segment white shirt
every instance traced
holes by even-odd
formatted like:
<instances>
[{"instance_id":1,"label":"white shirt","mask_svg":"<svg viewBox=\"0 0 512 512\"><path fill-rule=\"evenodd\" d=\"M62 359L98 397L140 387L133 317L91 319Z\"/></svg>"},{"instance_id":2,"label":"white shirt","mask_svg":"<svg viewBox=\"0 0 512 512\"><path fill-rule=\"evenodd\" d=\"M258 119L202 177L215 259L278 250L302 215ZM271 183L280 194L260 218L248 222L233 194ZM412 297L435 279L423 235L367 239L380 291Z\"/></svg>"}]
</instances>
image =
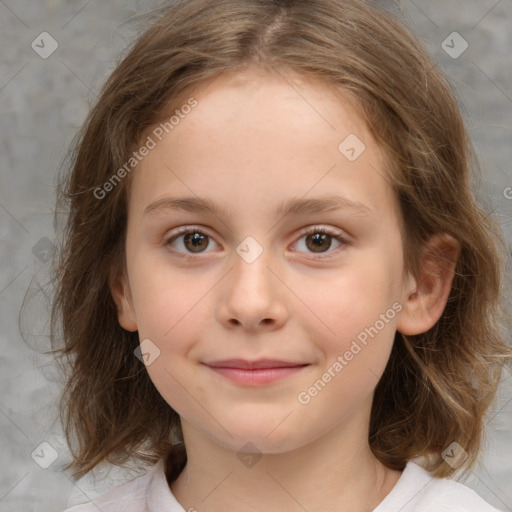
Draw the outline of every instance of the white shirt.
<instances>
[{"instance_id":1,"label":"white shirt","mask_svg":"<svg viewBox=\"0 0 512 512\"><path fill-rule=\"evenodd\" d=\"M429 472L416 463L409 461L396 484L391 491L373 512L500 512L481 498L475 491L449 478L442 479L433 477ZM186 512L173 495L168 485L164 470L164 459L162 458L145 474L127 483L115 487L91 502L72 507L63 512L119 512Z\"/></svg>"}]
</instances>

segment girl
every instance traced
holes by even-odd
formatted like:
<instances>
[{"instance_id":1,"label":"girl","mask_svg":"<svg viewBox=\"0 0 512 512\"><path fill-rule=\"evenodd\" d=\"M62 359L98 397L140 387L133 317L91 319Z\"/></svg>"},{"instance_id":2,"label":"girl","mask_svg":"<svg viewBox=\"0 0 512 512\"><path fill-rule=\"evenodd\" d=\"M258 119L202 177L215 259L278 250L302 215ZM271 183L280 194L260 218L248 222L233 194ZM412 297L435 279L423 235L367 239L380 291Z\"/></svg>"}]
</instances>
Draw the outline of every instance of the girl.
<instances>
[{"instance_id":1,"label":"girl","mask_svg":"<svg viewBox=\"0 0 512 512\"><path fill-rule=\"evenodd\" d=\"M78 139L72 171L61 184L59 200L68 206L69 218L62 245L52 327L62 327L64 346L55 350L71 369L61 404L65 430L75 460L67 466L78 479L105 460L119 465L135 459L152 466L147 473L72 511L270 511L496 511L473 491L449 478L458 469L468 470L476 463L482 440L485 413L493 402L502 368L512 360L498 321L503 261L499 229L478 206L471 191L470 171L478 165L452 90L419 43L394 17L363 0L272 1L268 0L184 0L173 2L142 36L109 78Z\"/></svg>"}]
</instances>

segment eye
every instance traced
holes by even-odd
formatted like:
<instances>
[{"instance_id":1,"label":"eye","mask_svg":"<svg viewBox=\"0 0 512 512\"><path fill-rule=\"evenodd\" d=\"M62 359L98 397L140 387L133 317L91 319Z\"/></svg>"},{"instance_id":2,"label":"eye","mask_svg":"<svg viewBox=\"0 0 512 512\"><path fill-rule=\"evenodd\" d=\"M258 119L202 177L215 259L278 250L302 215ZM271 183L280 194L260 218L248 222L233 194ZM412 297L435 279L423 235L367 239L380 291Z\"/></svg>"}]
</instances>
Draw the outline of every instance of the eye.
<instances>
[{"instance_id":1,"label":"eye","mask_svg":"<svg viewBox=\"0 0 512 512\"><path fill-rule=\"evenodd\" d=\"M193 226L182 228L177 232L166 238L164 242L165 246L170 246L179 253L184 253L185 258L191 254L197 254L210 251L205 251L211 244L211 237L198 227Z\"/></svg>"},{"instance_id":2,"label":"eye","mask_svg":"<svg viewBox=\"0 0 512 512\"><path fill-rule=\"evenodd\" d=\"M333 242L338 245L334 249L349 243L341 234L319 226L312 226L301 233L301 236L295 245L306 249L314 253L331 253L335 251L329 251L332 247ZM295 251L298 249L292 249Z\"/></svg>"},{"instance_id":3,"label":"eye","mask_svg":"<svg viewBox=\"0 0 512 512\"><path fill-rule=\"evenodd\" d=\"M181 228L176 232L165 239L164 246L171 246L174 251L185 257L193 257L194 254L199 254L210 251L205 250L211 246L212 239L201 227L192 226ZM341 234L319 226L313 226L302 231L299 240L293 245L298 245L300 249L293 249L291 250L301 252L305 249L310 252L318 254L335 252L332 250L333 240L336 245L334 249L341 247L349 243Z\"/></svg>"}]
</instances>

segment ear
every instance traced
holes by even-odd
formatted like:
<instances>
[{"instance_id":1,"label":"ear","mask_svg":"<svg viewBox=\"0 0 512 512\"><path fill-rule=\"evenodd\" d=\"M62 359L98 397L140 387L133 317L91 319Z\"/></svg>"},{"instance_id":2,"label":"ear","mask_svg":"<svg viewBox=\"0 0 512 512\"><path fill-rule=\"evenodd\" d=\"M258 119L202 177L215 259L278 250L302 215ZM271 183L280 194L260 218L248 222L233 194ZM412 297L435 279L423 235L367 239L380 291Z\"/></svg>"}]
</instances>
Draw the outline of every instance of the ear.
<instances>
[{"instance_id":1,"label":"ear","mask_svg":"<svg viewBox=\"0 0 512 512\"><path fill-rule=\"evenodd\" d=\"M130 289L127 278L123 275L118 274L111 279L110 288L112 296L117 308L119 325L120 324L125 330L133 332L138 330Z\"/></svg>"},{"instance_id":2,"label":"ear","mask_svg":"<svg viewBox=\"0 0 512 512\"><path fill-rule=\"evenodd\" d=\"M445 233L432 236L423 248L420 266L420 274L417 279L411 277L403 304L403 308L397 323L397 330L405 335L415 335L428 331L440 318L444 310L449 296L454 275L454 270L459 256L460 244L452 237Z\"/></svg>"}]
</instances>

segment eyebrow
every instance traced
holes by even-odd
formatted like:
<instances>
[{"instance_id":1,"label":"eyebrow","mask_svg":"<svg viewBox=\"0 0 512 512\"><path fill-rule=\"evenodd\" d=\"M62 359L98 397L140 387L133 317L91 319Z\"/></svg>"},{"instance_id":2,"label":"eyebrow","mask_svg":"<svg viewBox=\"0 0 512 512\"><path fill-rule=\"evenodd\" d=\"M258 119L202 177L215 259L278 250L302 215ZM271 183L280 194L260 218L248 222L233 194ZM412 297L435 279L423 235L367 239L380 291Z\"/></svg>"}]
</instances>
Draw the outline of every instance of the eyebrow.
<instances>
[{"instance_id":1,"label":"eyebrow","mask_svg":"<svg viewBox=\"0 0 512 512\"><path fill-rule=\"evenodd\" d=\"M292 214L309 214L344 209L352 210L355 214L371 216L373 211L367 206L362 203L340 196L331 195L315 198L293 198L282 202L279 207L275 210L275 216L282 217ZM177 211L198 212L207 213L226 218L228 216L226 209L218 205L210 199L191 196L185 197L167 197L161 198L149 204L144 211L144 215L155 215L169 211Z\"/></svg>"}]
</instances>

